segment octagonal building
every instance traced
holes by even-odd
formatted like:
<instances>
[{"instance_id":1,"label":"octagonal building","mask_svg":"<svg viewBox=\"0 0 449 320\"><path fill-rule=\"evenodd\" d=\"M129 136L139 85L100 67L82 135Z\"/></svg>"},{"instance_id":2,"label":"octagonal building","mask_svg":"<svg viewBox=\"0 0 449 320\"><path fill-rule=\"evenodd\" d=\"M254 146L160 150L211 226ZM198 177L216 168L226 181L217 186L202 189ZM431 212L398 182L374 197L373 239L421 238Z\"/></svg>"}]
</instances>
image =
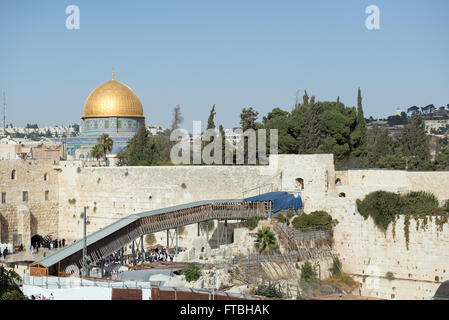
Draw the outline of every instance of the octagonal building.
<instances>
[{"instance_id":1,"label":"octagonal building","mask_svg":"<svg viewBox=\"0 0 449 320\"><path fill-rule=\"evenodd\" d=\"M111 80L106 82L97 87L90 93L85 102L79 136L59 140L67 143L67 158L73 160L91 158L90 151L97 143L97 139L104 133L108 134L114 142L111 154L115 154L123 151L127 144L128 140L132 138L140 126L146 124L141 101L133 90L123 83L116 80L114 80L114 73Z\"/></svg>"}]
</instances>

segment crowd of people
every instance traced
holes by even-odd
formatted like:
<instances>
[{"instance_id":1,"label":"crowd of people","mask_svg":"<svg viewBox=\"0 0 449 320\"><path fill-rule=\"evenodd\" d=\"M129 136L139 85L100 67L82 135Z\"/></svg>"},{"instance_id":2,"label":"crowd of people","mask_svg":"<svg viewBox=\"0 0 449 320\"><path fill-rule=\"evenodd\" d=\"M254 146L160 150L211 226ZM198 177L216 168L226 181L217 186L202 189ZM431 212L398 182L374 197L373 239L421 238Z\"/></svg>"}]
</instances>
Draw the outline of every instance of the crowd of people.
<instances>
[{"instance_id":1,"label":"crowd of people","mask_svg":"<svg viewBox=\"0 0 449 320\"><path fill-rule=\"evenodd\" d=\"M40 248L45 248L50 250L61 248L66 246L66 240L64 239L56 239L52 240L43 238L42 241L37 241L29 247L31 254L38 253ZM44 252L44 256L46 255Z\"/></svg>"},{"instance_id":2,"label":"crowd of people","mask_svg":"<svg viewBox=\"0 0 449 320\"><path fill-rule=\"evenodd\" d=\"M54 300L54 297L52 293L51 293L49 297L46 297L42 294L32 295L30 297L31 300Z\"/></svg>"},{"instance_id":3,"label":"crowd of people","mask_svg":"<svg viewBox=\"0 0 449 320\"><path fill-rule=\"evenodd\" d=\"M172 262L175 260L175 256L174 252L170 253L170 251L166 248L148 248L143 252L137 249L134 254L135 255L129 254L123 255L123 264L127 266L128 265L134 265L134 257L136 262L141 261L149 262L150 263L160 261L168 261ZM104 266L107 266L113 263L121 263L122 256L120 249L118 251L110 255L104 259ZM97 265L100 266L103 261L99 260ZM132 251L132 246L130 246L130 250Z\"/></svg>"}]
</instances>

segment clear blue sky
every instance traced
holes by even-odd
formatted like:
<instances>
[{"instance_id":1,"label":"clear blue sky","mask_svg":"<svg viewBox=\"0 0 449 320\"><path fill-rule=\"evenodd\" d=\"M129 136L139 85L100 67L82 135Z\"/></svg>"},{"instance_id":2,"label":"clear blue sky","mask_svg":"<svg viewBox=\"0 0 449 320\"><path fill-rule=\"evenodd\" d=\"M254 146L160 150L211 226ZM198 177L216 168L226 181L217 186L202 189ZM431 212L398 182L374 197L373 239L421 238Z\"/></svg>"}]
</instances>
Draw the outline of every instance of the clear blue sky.
<instances>
[{"instance_id":1,"label":"clear blue sky","mask_svg":"<svg viewBox=\"0 0 449 320\"><path fill-rule=\"evenodd\" d=\"M260 112L260 118L276 106L290 110L295 101L296 91L305 89L319 100L334 100L339 95L343 103L352 106L356 104L357 87L361 86L366 116L382 117L392 114L396 107L406 108L413 105L424 106L431 103L438 107L449 103L449 0L348 0L272 1L254 0L199 1L195 0L149 1L51 0L46 1L2 0L0 4L0 90L6 90L8 101L8 123L23 127L26 123L37 123L41 126L80 123L84 102L91 90L111 78L111 68L115 67L116 79L129 85L140 97L148 123L169 127L173 107L180 103L185 120L183 126L191 132L192 120L202 120L205 125L212 104L217 104L216 124L223 124L227 128L238 126L241 108L251 106ZM380 30L372 31L365 28L365 8L372 3L380 8ZM80 30L67 30L65 9L70 3L80 7Z\"/></svg>"}]
</instances>

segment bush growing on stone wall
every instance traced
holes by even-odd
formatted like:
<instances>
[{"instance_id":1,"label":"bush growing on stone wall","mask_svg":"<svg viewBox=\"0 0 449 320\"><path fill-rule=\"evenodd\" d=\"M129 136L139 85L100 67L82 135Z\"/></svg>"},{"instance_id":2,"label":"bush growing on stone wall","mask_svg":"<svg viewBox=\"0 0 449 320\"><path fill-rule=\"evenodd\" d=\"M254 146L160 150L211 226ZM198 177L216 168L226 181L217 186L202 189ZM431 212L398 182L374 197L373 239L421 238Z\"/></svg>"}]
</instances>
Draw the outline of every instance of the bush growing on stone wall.
<instances>
[{"instance_id":1,"label":"bush growing on stone wall","mask_svg":"<svg viewBox=\"0 0 449 320\"><path fill-rule=\"evenodd\" d=\"M263 283L258 284L256 290L255 288L254 294L258 296L262 296L270 298L282 298L283 294L277 282L268 282L267 284Z\"/></svg>"},{"instance_id":2,"label":"bush growing on stone wall","mask_svg":"<svg viewBox=\"0 0 449 320\"><path fill-rule=\"evenodd\" d=\"M182 273L185 277L186 281L189 282L195 281L199 279L201 275L201 270L197 265L193 264L189 264L189 265L185 267L182 269Z\"/></svg>"},{"instance_id":3,"label":"bush growing on stone wall","mask_svg":"<svg viewBox=\"0 0 449 320\"><path fill-rule=\"evenodd\" d=\"M309 214L303 214L293 219L292 223L293 227L302 231L308 231L320 229L321 230L327 230L331 231L336 222L337 221L333 220L331 215L324 211L315 211Z\"/></svg>"},{"instance_id":4,"label":"bush growing on stone wall","mask_svg":"<svg viewBox=\"0 0 449 320\"><path fill-rule=\"evenodd\" d=\"M422 228L425 228L427 221L427 217L437 216L436 221L438 225L447 222L448 211L446 211L446 207L440 208L437 197L432 193L421 191L410 192L404 195L400 195L395 193L383 191L376 191L369 194L362 200L358 199L356 202L359 213L366 219L371 216L378 227L385 231L388 227L389 223L394 222L401 214L405 216L405 227L406 239L408 236L408 230L410 217L417 219L423 219Z\"/></svg>"},{"instance_id":5,"label":"bush growing on stone wall","mask_svg":"<svg viewBox=\"0 0 449 320\"><path fill-rule=\"evenodd\" d=\"M403 196L403 199L407 202L404 204L409 205L415 206L434 207L438 207L439 204L438 199L433 193L422 191L412 191Z\"/></svg>"},{"instance_id":6,"label":"bush growing on stone wall","mask_svg":"<svg viewBox=\"0 0 449 320\"><path fill-rule=\"evenodd\" d=\"M302 265L301 270L300 277L301 281L313 281L317 280L317 276L318 276L315 265L314 267L310 261L307 261Z\"/></svg>"},{"instance_id":7,"label":"bush growing on stone wall","mask_svg":"<svg viewBox=\"0 0 449 320\"><path fill-rule=\"evenodd\" d=\"M254 217L251 217L245 221L245 227L246 227L250 230L254 230L257 226L260 220L260 217L256 216L252 216Z\"/></svg>"},{"instance_id":8,"label":"bush growing on stone wall","mask_svg":"<svg viewBox=\"0 0 449 320\"><path fill-rule=\"evenodd\" d=\"M395 279L394 274L391 272L387 272L386 274L386 278L390 281Z\"/></svg>"},{"instance_id":9,"label":"bush growing on stone wall","mask_svg":"<svg viewBox=\"0 0 449 320\"><path fill-rule=\"evenodd\" d=\"M76 203L76 199L74 198L70 199L68 199L69 204L73 204L72 205Z\"/></svg>"},{"instance_id":10,"label":"bush growing on stone wall","mask_svg":"<svg viewBox=\"0 0 449 320\"><path fill-rule=\"evenodd\" d=\"M341 274L342 265L340 259L338 257L334 257L333 260L333 264L329 271L330 271L332 276L337 276Z\"/></svg>"},{"instance_id":11,"label":"bush growing on stone wall","mask_svg":"<svg viewBox=\"0 0 449 320\"><path fill-rule=\"evenodd\" d=\"M376 191L367 195L363 200L357 199L356 203L359 213L363 216L365 220L370 216L372 217L376 225L380 228L385 231L390 223L394 221L398 215L402 212L402 207L404 203L399 195L395 193L383 191Z\"/></svg>"}]
</instances>

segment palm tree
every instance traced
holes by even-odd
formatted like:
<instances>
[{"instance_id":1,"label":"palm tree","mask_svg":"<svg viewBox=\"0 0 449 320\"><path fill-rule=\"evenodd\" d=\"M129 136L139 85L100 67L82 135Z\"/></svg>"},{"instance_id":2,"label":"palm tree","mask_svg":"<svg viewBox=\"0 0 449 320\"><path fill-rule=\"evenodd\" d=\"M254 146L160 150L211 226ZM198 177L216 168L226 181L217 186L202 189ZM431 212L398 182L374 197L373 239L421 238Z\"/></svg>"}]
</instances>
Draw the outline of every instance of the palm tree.
<instances>
[{"instance_id":1,"label":"palm tree","mask_svg":"<svg viewBox=\"0 0 449 320\"><path fill-rule=\"evenodd\" d=\"M106 159L106 153L111 151L113 146L113 141L109 136L108 134L103 133L97 140L98 144L102 146L103 150L103 155L105 161Z\"/></svg>"},{"instance_id":2,"label":"palm tree","mask_svg":"<svg viewBox=\"0 0 449 320\"><path fill-rule=\"evenodd\" d=\"M91 151L91 155L97 159L98 162L99 158L103 156L103 146L99 144L96 144Z\"/></svg>"},{"instance_id":3,"label":"palm tree","mask_svg":"<svg viewBox=\"0 0 449 320\"><path fill-rule=\"evenodd\" d=\"M275 235L271 230L269 227L263 227L256 233L256 238L254 242L255 247L257 250L259 254L270 253L276 248L277 242Z\"/></svg>"}]
</instances>

